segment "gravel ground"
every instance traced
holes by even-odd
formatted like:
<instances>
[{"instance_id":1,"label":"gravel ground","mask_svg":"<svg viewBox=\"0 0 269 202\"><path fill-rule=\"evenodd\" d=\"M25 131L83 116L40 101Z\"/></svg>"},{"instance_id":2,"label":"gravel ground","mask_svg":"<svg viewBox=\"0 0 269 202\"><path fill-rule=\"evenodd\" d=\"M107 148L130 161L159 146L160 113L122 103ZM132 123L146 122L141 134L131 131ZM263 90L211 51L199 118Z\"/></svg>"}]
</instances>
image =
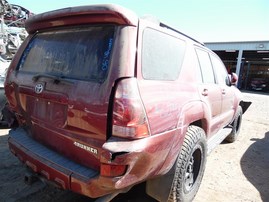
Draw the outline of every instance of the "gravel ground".
<instances>
[{"instance_id":1,"label":"gravel ground","mask_svg":"<svg viewBox=\"0 0 269 202\"><path fill-rule=\"evenodd\" d=\"M213 150L208 157L204 177L199 191L194 202L214 201L215 202L241 202L245 201L252 202L269 201L269 120L269 95L250 93L244 92L245 100L253 101L249 109L244 115L240 135L237 141L231 144L223 143ZM23 183L25 169L21 164L9 151L7 145L7 137L8 129L0 129L0 202L10 201L23 202L34 201L43 202L60 201L64 202L79 201L93 201L86 197L78 195L68 191L64 191L45 185L39 181L30 186ZM136 187L127 193L120 195L112 201L117 202L123 202L127 201L132 202L142 202L155 201L143 193L143 185Z\"/></svg>"},{"instance_id":2,"label":"gravel ground","mask_svg":"<svg viewBox=\"0 0 269 202\"><path fill-rule=\"evenodd\" d=\"M259 201L268 202L269 200L269 120L269 95L244 93L245 100L249 100L253 102L248 111L243 116L242 126L238 140L231 144L227 143L223 143L216 148L210 155L207 162L205 174L200 188L195 200L195 202L202 202L206 201L223 202L229 201L238 202L261 202Z\"/></svg>"}]
</instances>

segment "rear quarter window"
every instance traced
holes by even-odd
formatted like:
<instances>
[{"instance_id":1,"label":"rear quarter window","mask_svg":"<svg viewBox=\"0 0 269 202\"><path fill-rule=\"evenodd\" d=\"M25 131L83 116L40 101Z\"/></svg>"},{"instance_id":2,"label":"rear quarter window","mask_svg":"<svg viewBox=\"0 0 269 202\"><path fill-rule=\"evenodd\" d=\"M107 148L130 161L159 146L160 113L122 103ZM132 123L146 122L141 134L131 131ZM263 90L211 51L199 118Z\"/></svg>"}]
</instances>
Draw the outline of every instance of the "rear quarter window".
<instances>
[{"instance_id":1,"label":"rear quarter window","mask_svg":"<svg viewBox=\"0 0 269 202\"><path fill-rule=\"evenodd\" d=\"M66 78L101 82L105 80L109 66L114 39L114 26L102 26L89 27L60 30L56 30L37 34L28 45L20 61L19 70L25 72L54 75Z\"/></svg>"},{"instance_id":2,"label":"rear quarter window","mask_svg":"<svg viewBox=\"0 0 269 202\"><path fill-rule=\"evenodd\" d=\"M142 74L145 79L154 80L175 80L178 78L181 68L185 53L186 45L184 41L175 37L155 30L150 28L146 28L143 33L142 52Z\"/></svg>"}]
</instances>

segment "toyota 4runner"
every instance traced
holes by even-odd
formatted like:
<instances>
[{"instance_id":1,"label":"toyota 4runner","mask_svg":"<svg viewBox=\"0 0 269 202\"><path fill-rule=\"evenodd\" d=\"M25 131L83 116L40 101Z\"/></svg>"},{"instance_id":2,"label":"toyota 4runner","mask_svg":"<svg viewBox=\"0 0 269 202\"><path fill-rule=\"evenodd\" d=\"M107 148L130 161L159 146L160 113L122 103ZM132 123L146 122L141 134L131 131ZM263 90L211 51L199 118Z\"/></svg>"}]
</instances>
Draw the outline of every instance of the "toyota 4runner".
<instances>
[{"instance_id":1,"label":"toyota 4runner","mask_svg":"<svg viewBox=\"0 0 269 202\"><path fill-rule=\"evenodd\" d=\"M27 20L26 29L29 35L17 52L8 70L5 86L5 91L9 104L9 108L16 116L20 126L9 131L9 147L11 152L41 179L49 181L59 187L91 197L109 200L119 193L129 190L135 184L146 182L146 193L160 201L189 201L193 199L198 190L204 172L207 154L217 145L225 139L229 142L235 141L239 131L243 113L249 105L243 101L240 92L235 86L237 79L236 74L228 75L225 67L219 57L201 43L182 33L152 18L139 18L129 10L116 5L93 5L87 6L67 8L36 15ZM32 176L26 175L25 179L30 181Z\"/></svg>"}]
</instances>

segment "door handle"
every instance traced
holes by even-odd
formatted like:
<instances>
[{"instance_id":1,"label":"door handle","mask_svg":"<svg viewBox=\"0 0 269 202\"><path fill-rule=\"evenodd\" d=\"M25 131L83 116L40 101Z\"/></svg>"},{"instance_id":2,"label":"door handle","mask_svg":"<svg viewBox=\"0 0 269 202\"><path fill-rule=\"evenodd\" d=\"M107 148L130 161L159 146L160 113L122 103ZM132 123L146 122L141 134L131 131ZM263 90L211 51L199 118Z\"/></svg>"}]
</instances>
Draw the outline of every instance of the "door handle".
<instances>
[{"instance_id":1,"label":"door handle","mask_svg":"<svg viewBox=\"0 0 269 202\"><path fill-rule=\"evenodd\" d=\"M202 94L204 96L208 96L208 89L203 89Z\"/></svg>"}]
</instances>

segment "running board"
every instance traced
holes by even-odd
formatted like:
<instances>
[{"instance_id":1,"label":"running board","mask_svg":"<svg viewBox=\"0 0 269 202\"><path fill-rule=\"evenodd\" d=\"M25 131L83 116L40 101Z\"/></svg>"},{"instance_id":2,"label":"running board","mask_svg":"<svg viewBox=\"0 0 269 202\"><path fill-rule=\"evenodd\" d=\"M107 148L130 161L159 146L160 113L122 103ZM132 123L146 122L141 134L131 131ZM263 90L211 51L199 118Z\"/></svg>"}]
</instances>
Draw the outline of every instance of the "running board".
<instances>
[{"instance_id":1,"label":"running board","mask_svg":"<svg viewBox=\"0 0 269 202\"><path fill-rule=\"evenodd\" d=\"M213 135L207 142L208 151L207 152L208 154L212 152L214 149L215 148L232 132L232 127L230 126L228 126L222 129L216 134Z\"/></svg>"}]
</instances>

